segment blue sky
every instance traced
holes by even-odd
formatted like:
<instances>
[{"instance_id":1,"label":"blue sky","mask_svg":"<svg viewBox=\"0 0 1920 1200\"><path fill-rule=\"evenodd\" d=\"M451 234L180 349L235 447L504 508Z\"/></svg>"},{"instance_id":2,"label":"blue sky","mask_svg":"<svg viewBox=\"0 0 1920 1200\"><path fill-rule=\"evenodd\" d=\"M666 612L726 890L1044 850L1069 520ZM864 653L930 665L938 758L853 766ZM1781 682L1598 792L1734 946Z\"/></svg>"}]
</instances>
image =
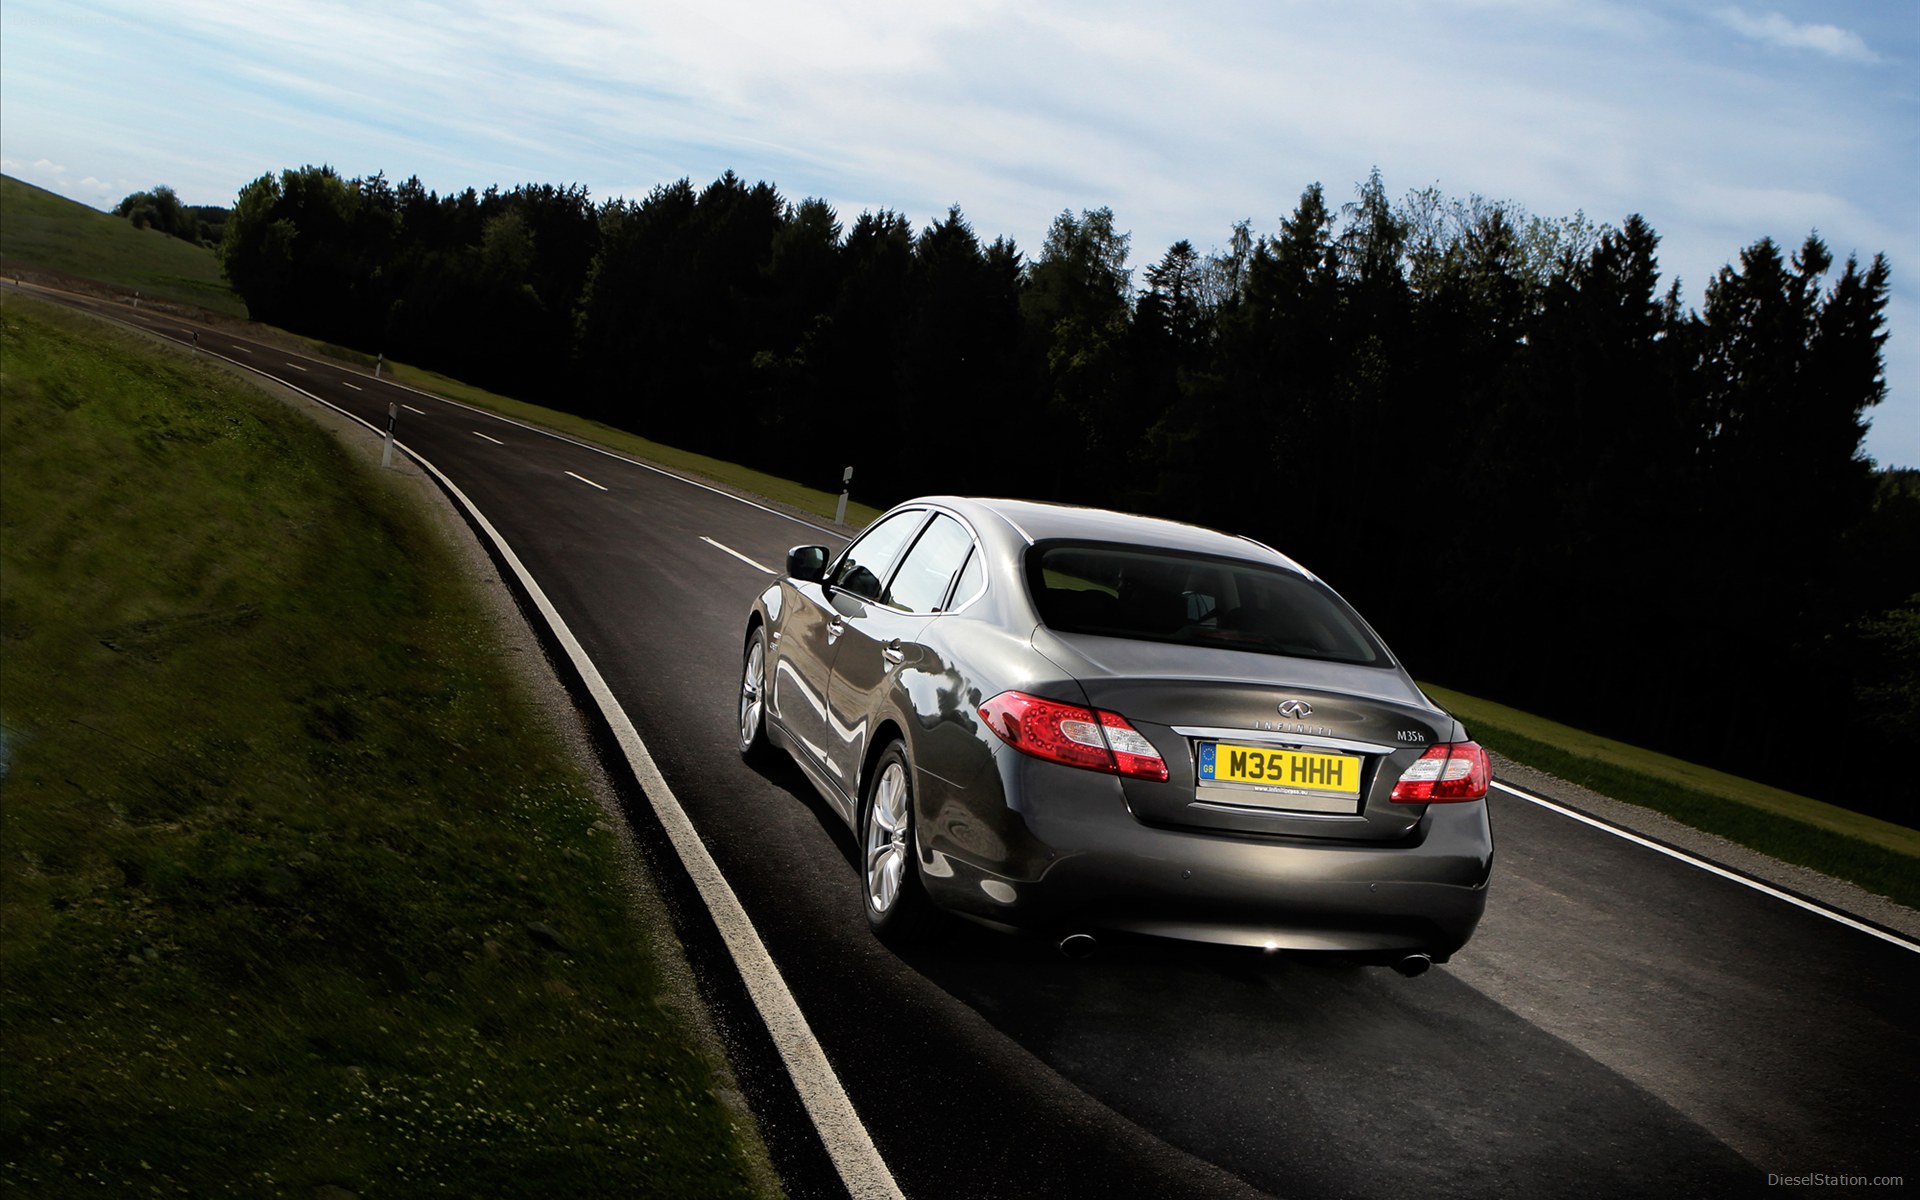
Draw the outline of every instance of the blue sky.
<instances>
[{"instance_id":1,"label":"blue sky","mask_svg":"<svg viewBox=\"0 0 1920 1200\"><path fill-rule=\"evenodd\" d=\"M1270 233L1313 181L1340 202L1377 166L1394 197L1422 187L1511 201L1538 215L1612 222L1640 212L1662 236L1661 267L1695 306L1709 277L1763 235L1793 248L1816 229L1839 258L1885 252L1894 264L1887 402L1875 411L1866 451L1883 464L1920 467L1920 6L1911 1L1379 0L1165 4L1126 0L772 3L755 0L597 0L410 2L7 0L0 7L0 169L99 208L161 183L190 203L227 204L258 175L318 162L352 175L418 176L437 192L530 182L585 184L596 198L634 197L685 175L701 186L726 170L833 203L847 224L863 209L894 208L922 228L957 203L983 239L1006 235L1032 254L1058 212L1111 206L1141 268L1182 237L1204 251L1224 245L1236 220Z\"/></svg>"}]
</instances>

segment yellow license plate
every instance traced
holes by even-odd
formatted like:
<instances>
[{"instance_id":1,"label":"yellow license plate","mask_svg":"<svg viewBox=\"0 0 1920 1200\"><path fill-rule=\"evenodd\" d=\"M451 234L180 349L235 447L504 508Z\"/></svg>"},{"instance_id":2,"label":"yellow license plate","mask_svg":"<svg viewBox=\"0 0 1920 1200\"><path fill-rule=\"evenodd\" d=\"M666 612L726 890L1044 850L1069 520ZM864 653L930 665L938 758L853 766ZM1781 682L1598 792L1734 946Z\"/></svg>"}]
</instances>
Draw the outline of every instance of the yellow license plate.
<instances>
[{"instance_id":1,"label":"yellow license plate","mask_svg":"<svg viewBox=\"0 0 1920 1200\"><path fill-rule=\"evenodd\" d=\"M1362 758L1289 749L1264 748L1226 743L1202 742L1199 747L1199 777L1202 782L1243 783L1286 792L1337 795L1358 798L1360 791Z\"/></svg>"}]
</instances>

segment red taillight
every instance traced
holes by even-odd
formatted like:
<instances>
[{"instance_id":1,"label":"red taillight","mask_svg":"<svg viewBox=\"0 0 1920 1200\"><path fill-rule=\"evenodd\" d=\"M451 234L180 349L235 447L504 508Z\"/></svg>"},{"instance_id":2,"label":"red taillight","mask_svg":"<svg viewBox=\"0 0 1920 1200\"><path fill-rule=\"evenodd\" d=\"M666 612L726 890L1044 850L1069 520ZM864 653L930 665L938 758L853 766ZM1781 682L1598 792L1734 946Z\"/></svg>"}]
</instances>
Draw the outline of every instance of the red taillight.
<instances>
[{"instance_id":1,"label":"red taillight","mask_svg":"<svg viewBox=\"0 0 1920 1200\"><path fill-rule=\"evenodd\" d=\"M1403 773L1393 790L1389 799L1401 803L1438 803L1482 800L1490 787L1490 762L1484 749L1476 743L1469 741L1432 747Z\"/></svg>"},{"instance_id":2,"label":"red taillight","mask_svg":"<svg viewBox=\"0 0 1920 1200\"><path fill-rule=\"evenodd\" d=\"M1169 778L1165 762L1150 742L1119 714L1009 691L986 701L978 711L989 729L1014 748L1035 757L1085 769L1158 781Z\"/></svg>"}]
</instances>

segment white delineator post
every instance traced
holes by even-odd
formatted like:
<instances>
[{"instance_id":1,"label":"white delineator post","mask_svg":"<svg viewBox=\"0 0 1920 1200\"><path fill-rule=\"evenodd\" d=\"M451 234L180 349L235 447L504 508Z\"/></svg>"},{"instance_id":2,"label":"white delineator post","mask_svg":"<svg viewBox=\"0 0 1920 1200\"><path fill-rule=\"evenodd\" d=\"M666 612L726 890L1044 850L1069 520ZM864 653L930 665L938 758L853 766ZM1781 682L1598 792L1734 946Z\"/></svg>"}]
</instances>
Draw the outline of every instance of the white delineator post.
<instances>
[{"instance_id":1,"label":"white delineator post","mask_svg":"<svg viewBox=\"0 0 1920 1200\"><path fill-rule=\"evenodd\" d=\"M845 525L845 516L853 473L854 467L850 465L845 468L843 475L843 487L838 500L835 519L836 526Z\"/></svg>"},{"instance_id":2,"label":"white delineator post","mask_svg":"<svg viewBox=\"0 0 1920 1200\"><path fill-rule=\"evenodd\" d=\"M382 459L382 468L391 468L393 459L394 437L394 429L398 408L397 403L389 402L389 421L384 440Z\"/></svg>"}]
</instances>

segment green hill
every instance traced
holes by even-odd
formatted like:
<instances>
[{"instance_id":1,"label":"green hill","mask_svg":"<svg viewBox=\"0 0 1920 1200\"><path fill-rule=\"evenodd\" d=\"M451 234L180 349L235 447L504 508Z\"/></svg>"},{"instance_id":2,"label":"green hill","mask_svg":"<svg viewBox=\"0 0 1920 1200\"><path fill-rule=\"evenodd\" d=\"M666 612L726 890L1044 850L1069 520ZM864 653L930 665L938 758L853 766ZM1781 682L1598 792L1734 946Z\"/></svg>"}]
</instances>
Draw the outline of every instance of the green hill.
<instances>
[{"instance_id":1,"label":"green hill","mask_svg":"<svg viewBox=\"0 0 1920 1200\"><path fill-rule=\"evenodd\" d=\"M224 281L215 252L148 230L138 229L128 222L8 176L0 176L0 272L43 271L90 280L149 298L196 306L224 315L245 318L246 307Z\"/></svg>"}]
</instances>

